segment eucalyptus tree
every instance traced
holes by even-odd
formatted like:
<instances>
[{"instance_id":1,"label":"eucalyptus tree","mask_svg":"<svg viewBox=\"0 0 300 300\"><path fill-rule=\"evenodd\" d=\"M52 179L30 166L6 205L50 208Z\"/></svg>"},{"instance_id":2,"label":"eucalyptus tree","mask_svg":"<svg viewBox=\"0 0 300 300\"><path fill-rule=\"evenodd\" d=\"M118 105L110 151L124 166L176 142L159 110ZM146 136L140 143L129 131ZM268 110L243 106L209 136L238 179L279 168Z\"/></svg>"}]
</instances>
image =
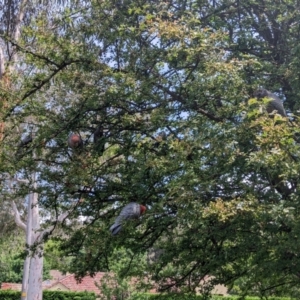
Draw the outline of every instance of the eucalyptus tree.
<instances>
[{"instance_id":1,"label":"eucalyptus tree","mask_svg":"<svg viewBox=\"0 0 300 300\"><path fill-rule=\"evenodd\" d=\"M25 0L21 1L0 1L1 12L0 17L1 22L0 59L1 114L0 132L1 150L1 173L2 193L1 206L4 211L0 214L6 217L2 229L7 227L11 219L11 215L15 214L15 224L26 231L26 256L23 271L22 299L42 299L42 291L43 254L41 245L35 246L43 241L43 236L53 230L53 226L41 231L40 220L40 214L38 206L38 195L36 191L36 171L34 167L29 171L25 164L17 166L24 156L30 155L32 162L36 157L31 145L36 129L35 123L36 119L34 115L26 114L24 108L27 103L28 96L35 92L37 87L24 88L29 73L34 72L34 66L23 63L24 55L17 49L23 44L30 48L31 42L24 28L33 22L37 16L45 13L49 7L49 3L37 3ZM52 13L57 14L60 10L60 4L52 6ZM66 212L56 219L61 220L66 217ZM11 236L12 232L5 233L7 238ZM22 218L27 217L27 221L23 222ZM27 215L23 210L27 206ZM22 189L22 184L27 187Z\"/></svg>"}]
</instances>

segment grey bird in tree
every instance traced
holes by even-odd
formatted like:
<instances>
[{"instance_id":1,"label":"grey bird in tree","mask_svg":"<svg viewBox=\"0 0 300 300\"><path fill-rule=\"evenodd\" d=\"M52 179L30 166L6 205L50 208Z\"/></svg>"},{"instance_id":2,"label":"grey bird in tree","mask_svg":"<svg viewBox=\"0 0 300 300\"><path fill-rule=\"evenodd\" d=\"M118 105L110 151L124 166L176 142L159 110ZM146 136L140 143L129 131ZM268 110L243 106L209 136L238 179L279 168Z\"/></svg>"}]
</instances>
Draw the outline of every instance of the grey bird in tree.
<instances>
[{"instance_id":1,"label":"grey bird in tree","mask_svg":"<svg viewBox=\"0 0 300 300\"><path fill-rule=\"evenodd\" d=\"M105 143L106 141L103 128L100 124L100 126L98 126L94 132L93 136L95 145L97 150L102 154L104 152L105 148Z\"/></svg>"},{"instance_id":2,"label":"grey bird in tree","mask_svg":"<svg viewBox=\"0 0 300 300\"><path fill-rule=\"evenodd\" d=\"M33 141L32 134L29 134L27 135L23 138L22 138L18 144L18 146L16 154L19 155L25 154L26 150L28 150L28 145Z\"/></svg>"},{"instance_id":3,"label":"grey bird in tree","mask_svg":"<svg viewBox=\"0 0 300 300\"><path fill-rule=\"evenodd\" d=\"M137 203L133 202L132 202L128 204L121 210L121 211L119 215L116 219L114 223L110 228L112 235L115 235L119 233L122 228L122 224L124 220L131 219L138 219L141 215L145 213L146 209L146 207Z\"/></svg>"},{"instance_id":4,"label":"grey bird in tree","mask_svg":"<svg viewBox=\"0 0 300 300\"><path fill-rule=\"evenodd\" d=\"M83 146L83 142L82 139L79 134L71 133L70 132L68 139L68 146L73 149L82 147Z\"/></svg>"},{"instance_id":5,"label":"grey bird in tree","mask_svg":"<svg viewBox=\"0 0 300 300\"><path fill-rule=\"evenodd\" d=\"M98 126L94 132L94 143L98 143L103 137L104 136L103 129L101 126Z\"/></svg>"},{"instance_id":6,"label":"grey bird in tree","mask_svg":"<svg viewBox=\"0 0 300 300\"><path fill-rule=\"evenodd\" d=\"M271 92L265 89L260 89L254 92L254 97L259 98L257 99L268 98L270 99L270 101L267 105L266 109L269 114L275 111L279 114L284 117L287 117L287 115L282 102L279 97L274 94Z\"/></svg>"},{"instance_id":7,"label":"grey bird in tree","mask_svg":"<svg viewBox=\"0 0 300 300\"><path fill-rule=\"evenodd\" d=\"M18 145L18 147L23 147L27 145L32 142L33 138L32 140L32 136L33 135L29 134L23 138Z\"/></svg>"}]
</instances>

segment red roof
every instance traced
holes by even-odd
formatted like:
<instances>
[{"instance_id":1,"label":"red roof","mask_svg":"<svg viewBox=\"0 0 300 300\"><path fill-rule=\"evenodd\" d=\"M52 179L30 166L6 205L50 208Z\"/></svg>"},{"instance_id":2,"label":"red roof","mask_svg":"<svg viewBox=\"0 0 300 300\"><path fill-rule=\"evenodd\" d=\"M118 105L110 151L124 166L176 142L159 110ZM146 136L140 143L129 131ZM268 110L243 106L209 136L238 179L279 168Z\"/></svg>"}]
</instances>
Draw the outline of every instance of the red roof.
<instances>
[{"instance_id":1,"label":"red roof","mask_svg":"<svg viewBox=\"0 0 300 300\"><path fill-rule=\"evenodd\" d=\"M88 276L83 277L80 282L77 281L74 274L70 274L59 280L52 285L52 287L59 283L60 284L64 285L65 287L71 291L78 291L76 292L82 291L95 292L96 294L100 294L100 291L96 284L100 284L100 281L106 273L102 272L99 272L94 275L94 277Z\"/></svg>"},{"instance_id":2,"label":"red roof","mask_svg":"<svg viewBox=\"0 0 300 300\"><path fill-rule=\"evenodd\" d=\"M44 280L42 284L43 284L43 289L47 289L51 286L52 286L60 280L68 275L69 275L69 273L65 274L57 270L50 270L50 275L51 279Z\"/></svg>"},{"instance_id":3,"label":"red roof","mask_svg":"<svg viewBox=\"0 0 300 300\"><path fill-rule=\"evenodd\" d=\"M74 274L63 275L58 272L51 274L54 280L51 282L43 282L43 289L48 289L55 286L55 285L60 284L64 285L68 290L75 292L79 292L83 291L94 292L97 294L100 294L100 290L95 283L100 284L100 280L104 277L103 276L108 273L100 272L96 273L94 277L88 276L83 277L80 282L77 281ZM22 291L22 284L14 283L1 283L1 290L15 290Z\"/></svg>"},{"instance_id":4,"label":"red roof","mask_svg":"<svg viewBox=\"0 0 300 300\"><path fill-rule=\"evenodd\" d=\"M22 284L18 283L1 283L1 289L4 290L14 290L21 291L22 289Z\"/></svg>"},{"instance_id":5,"label":"red roof","mask_svg":"<svg viewBox=\"0 0 300 300\"><path fill-rule=\"evenodd\" d=\"M63 278L70 273L64 274L58 270L50 270L49 272L52 279L52 280L57 281Z\"/></svg>"}]
</instances>

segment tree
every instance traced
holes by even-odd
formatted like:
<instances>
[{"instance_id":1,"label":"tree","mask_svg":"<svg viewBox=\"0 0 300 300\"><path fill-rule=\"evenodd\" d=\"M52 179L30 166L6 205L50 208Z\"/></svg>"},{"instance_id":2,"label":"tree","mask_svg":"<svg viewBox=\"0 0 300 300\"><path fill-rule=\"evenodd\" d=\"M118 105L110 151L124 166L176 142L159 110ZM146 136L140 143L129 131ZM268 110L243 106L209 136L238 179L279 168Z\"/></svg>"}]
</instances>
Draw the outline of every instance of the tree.
<instances>
[{"instance_id":1,"label":"tree","mask_svg":"<svg viewBox=\"0 0 300 300\"><path fill-rule=\"evenodd\" d=\"M28 252L25 259L23 271L22 294L21 298L24 300L29 299L42 299L43 252L42 245L45 236L46 236L55 229L53 225L44 230L41 230L39 207L38 202L36 170L32 169L29 175L23 167L15 168L16 160L20 160L25 154L30 155L33 161L36 157L35 152L30 148L36 128L34 124L36 116L28 115L18 118L16 124L6 117L15 113L14 109L17 105L21 110L21 114L25 113L22 106L27 101L23 101L36 89L36 86L27 94L20 98L16 95L22 90L22 84L19 75L24 75L24 80L26 83L26 67L23 68L18 51L19 43L28 42L27 37L21 35L21 28L29 24L31 20L47 9L49 4L45 3L37 8L32 5L33 4L25 0L22 1L12 1L1 3L2 12L0 18L2 22L1 29L0 56L0 67L1 107L0 140L2 143L3 151L1 158L5 160L9 159L8 163L3 163L2 167L3 193L4 198L10 200L15 217L15 221L18 226L26 231L26 244ZM22 220L16 204L21 199L27 201L27 220L26 225ZM20 193L16 192L17 197L13 197L7 196L20 188L19 183L25 182L30 183L25 190ZM55 219L61 221L67 216L66 212ZM24 196L29 192L28 199ZM6 202L2 205L7 209ZM54 11L59 7L55 6ZM12 154L14 157L8 157ZM19 176L21 174L26 176Z\"/></svg>"},{"instance_id":2,"label":"tree","mask_svg":"<svg viewBox=\"0 0 300 300\"><path fill-rule=\"evenodd\" d=\"M15 231L13 236L9 235L9 239L1 238L1 249L2 249L0 261L1 269L0 282L15 282L20 283L22 280L22 272L24 260L21 256L24 250L24 236L21 232Z\"/></svg>"},{"instance_id":3,"label":"tree","mask_svg":"<svg viewBox=\"0 0 300 300\"><path fill-rule=\"evenodd\" d=\"M249 279L248 284L242 288L245 293L257 282L261 283L260 293L280 292L276 287L285 286L291 291L298 282L299 272L297 236L299 232L298 219L299 144L295 141L299 130L297 114L293 116L293 126L282 116L270 117L258 108L268 104L252 98L253 91L261 85L286 97L285 106L288 113L296 113L298 92L297 75L298 58L297 54L298 20L295 11L296 2L284 3L213 1L172 1L159 3L144 1L125 1L77 2L71 7L61 6L59 16L56 11L37 14L23 30L24 38L17 43L9 40L22 56L24 75L13 95L3 94L10 99L4 119L11 126L6 128L5 150L2 154L6 169L28 180L34 171L37 175L38 186L33 189L30 181L19 187L11 197L18 198L29 189L39 193L39 204L50 213L56 212L56 216L68 212L69 220L84 219L82 226L61 226L67 230L62 239L61 251L73 258L71 269L81 276L101 270L110 270L110 260L115 250L122 247L139 257L154 248L160 254L146 269L162 290L180 287L181 292L196 290L201 280L208 275L214 276L214 283L232 283L240 277ZM147 213L136 222L126 222L120 235L112 238L108 229L123 206L132 201L147 205ZM32 144L17 162L9 158L17 139L8 135L16 124L28 122L29 117L35 129ZM84 145L79 148L69 148L67 143L70 132L80 135ZM48 224L54 226L58 218L49 217ZM92 142L95 131L97 143ZM165 131L164 138L158 136Z\"/></svg>"},{"instance_id":4,"label":"tree","mask_svg":"<svg viewBox=\"0 0 300 300\"><path fill-rule=\"evenodd\" d=\"M23 271L25 253L24 248L25 234L19 229L6 235L0 239L1 252L0 259L0 282L7 282L22 283ZM49 263L43 264L43 279L45 280L50 278L49 270Z\"/></svg>"}]
</instances>

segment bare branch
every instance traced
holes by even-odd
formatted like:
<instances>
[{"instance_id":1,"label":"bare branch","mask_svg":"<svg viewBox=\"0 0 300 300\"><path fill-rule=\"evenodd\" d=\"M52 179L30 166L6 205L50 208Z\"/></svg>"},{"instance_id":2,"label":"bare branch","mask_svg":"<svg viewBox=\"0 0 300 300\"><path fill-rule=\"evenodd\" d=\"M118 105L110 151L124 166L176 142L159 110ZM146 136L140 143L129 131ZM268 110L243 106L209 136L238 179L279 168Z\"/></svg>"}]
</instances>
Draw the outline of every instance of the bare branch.
<instances>
[{"instance_id":1,"label":"bare branch","mask_svg":"<svg viewBox=\"0 0 300 300\"><path fill-rule=\"evenodd\" d=\"M51 65L53 65L57 67L58 69L60 66L60 65L54 61L51 60L45 56L41 54L37 53L34 52L19 45L16 41L12 40L6 39L7 40L17 49L23 52L24 53L26 53L38 58L41 60L42 60Z\"/></svg>"},{"instance_id":2,"label":"bare branch","mask_svg":"<svg viewBox=\"0 0 300 300\"><path fill-rule=\"evenodd\" d=\"M18 101L8 112L5 116L4 119L5 119L11 115L14 111L17 106L21 104L23 100L24 100L39 90L54 77L58 72L62 70L69 65L75 63L79 61L77 60L73 60L75 61L65 62L60 66L60 67L56 69L46 78L42 80L40 80L34 83L33 84L32 88L23 95Z\"/></svg>"},{"instance_id":3,"label":"bare branch","mask_svg":"<svg viewBox=\"0 0 300 300\"><path fill-rule=\"evenodd\" d=\"M9 178L9 181L13 182L14 180L14 182L23 183L27 183L28 185L29 181L30 180L25 179L13 178Z\"/></svg>"},{"instance_id":4,"label":"bare branch","mask_svg":"<svg viewBox=\"0 0 300 300\"><path fill-rule=\"evenodd\" d=\"M57 217L55 224L48 228L42 231L39 235L36 240L36 242L40 243L41 242L45 242L42 240L50 235L51 235L55 228L57 224L57 223L61 223L67 218L70 213L70 211L68 211L64 213Z\"/></svg>"},{"instance_id":5,"label":"bare branch","mask_svg":"<svg viewBox=\"0 0 300 300\"><path fill-rule=\"evenodd\" d=\"M25 223L21 220L20 214L14 201L12 203L12 208L14 212L15 217L15 221L16 225L22 229L26 232L26 227Z\"/></svg>"}]
</instances>

